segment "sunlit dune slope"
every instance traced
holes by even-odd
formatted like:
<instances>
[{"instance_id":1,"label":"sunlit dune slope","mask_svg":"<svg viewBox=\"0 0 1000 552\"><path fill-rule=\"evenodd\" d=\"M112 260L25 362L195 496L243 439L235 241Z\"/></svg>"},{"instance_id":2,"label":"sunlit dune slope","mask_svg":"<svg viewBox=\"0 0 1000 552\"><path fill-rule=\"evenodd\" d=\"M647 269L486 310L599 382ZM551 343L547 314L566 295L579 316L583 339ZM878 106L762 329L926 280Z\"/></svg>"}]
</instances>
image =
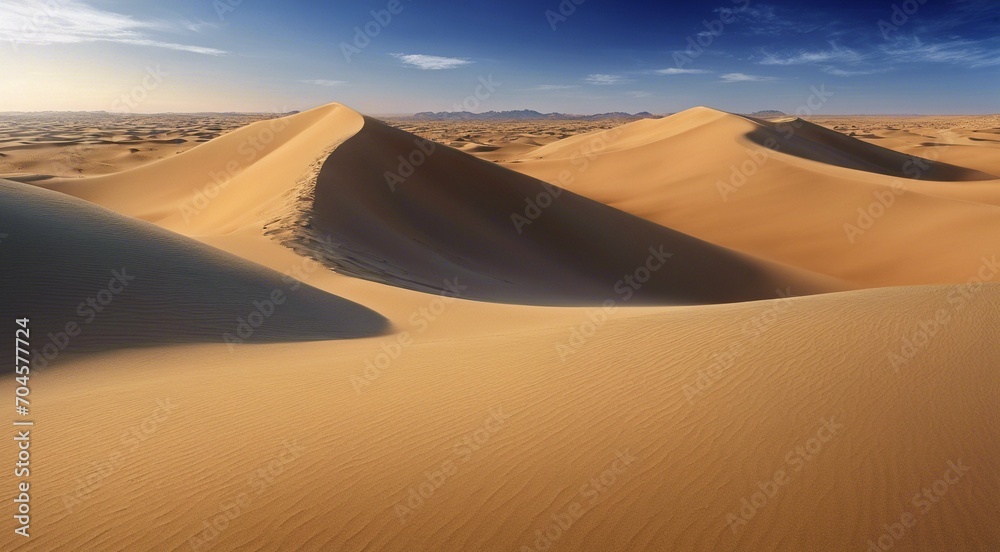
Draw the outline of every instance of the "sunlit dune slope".
<instances>
[{"instance_id":1,"label":"sunlit dune slope","mask_svg":"<svg viewBox=\"0 0 1000 552\"><path fill-rule=\"evenodd\" d=\"M0 219L6 234L2 242L5 270L0 285L3 318L30 318L34 347L52 357L66 350L74 352L176 342L223 342L228 334L232 340L252 342L327 339L376 335L387 328L389 322L372 310L314 288L286 276L144 222L131 219L69 196L10 181L0 181ZM6 259L12 259L16 265L6 265Z\"/></svg>"},{"instance_id":2,"label":"sunlit dune slope","mask_svg":"<svg viewBox=\"0 0 1000 552\"><path fill-rule=\"evenodd\" d=\"M170 158L115 174L79 179L53 179L37 185L82 198L123 214L149 221L189 236L208 236L226 234L260 224L289 201L288 194L303 182L314 178L319 165L331 150L360 129L364 121L358 113L338 104L330 104L301 113L251 124Z\"/></svg>"},{"instance_id":3,"label":"sunlit dune slope","mask_svg":"<svg viewBox=\"0 0 1000 552\"><path fill-rule=\"evenodd\" d=\"M605 131L571 137L539 148L505 166L698 238L746 253L841 279L864 287L965 282L984 261L997 253L996 235L1000 234L1000 180L968 180L997 177L971 170L904 155L796 119L779 124L754 120L706 108L694 108L663 119L639 121ZM955 181L918 180L907 176Z\"/></svg>"}]
</instances>

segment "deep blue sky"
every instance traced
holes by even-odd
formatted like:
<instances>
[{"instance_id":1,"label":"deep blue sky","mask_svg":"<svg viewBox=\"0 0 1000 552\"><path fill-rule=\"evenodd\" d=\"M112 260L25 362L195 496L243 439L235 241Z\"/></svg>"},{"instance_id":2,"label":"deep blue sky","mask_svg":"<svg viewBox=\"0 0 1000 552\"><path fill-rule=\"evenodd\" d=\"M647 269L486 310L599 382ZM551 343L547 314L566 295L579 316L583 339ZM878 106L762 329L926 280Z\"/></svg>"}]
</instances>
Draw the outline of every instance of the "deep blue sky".
<instances>
[{"instance_id":1,"label":"deep blue sky","mask_svg":"<svg viewBox=\"0 0 1000 552\"><path fill-rule=\"evenodd\" d=\"M1000 2L993 0L928 0L845 2L732 1L686 2L673 6L586 0L577 6L572 0L444 1L401 0L387 24L373 22L372 10L384 11L394 3L387 0L341 2L236 0L179 0L157 4L117 0L0 0L0 48L5 67L0 84L0 110L262 111L302 110L335 100L370 114L452 110L464 101L476 111L526 108L579 113L646 110L662 114L701 104L732 111L777 109L792 113L808 101L813 86L833 93L816 113L1000 113ZM355 45L356 29L366 27L378 35ZM699 38L705 46L701 52L687 47ZM489 94L479 79L498 83ZM343 45L358 47L347 59ZM880 19L896 27L879 27Z\"/></svg>"}]
</instances>

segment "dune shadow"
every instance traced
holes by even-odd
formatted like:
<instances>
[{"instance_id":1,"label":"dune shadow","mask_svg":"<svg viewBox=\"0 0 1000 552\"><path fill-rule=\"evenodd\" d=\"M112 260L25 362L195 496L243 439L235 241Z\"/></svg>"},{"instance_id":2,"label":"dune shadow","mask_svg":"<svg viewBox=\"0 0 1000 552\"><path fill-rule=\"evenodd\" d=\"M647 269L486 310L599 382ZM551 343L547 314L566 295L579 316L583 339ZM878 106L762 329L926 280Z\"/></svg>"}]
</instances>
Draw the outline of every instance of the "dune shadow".
<instances>
[{"instance_id":1,"label":"dune shadow","mask_svg":"<svg viewBox=\"0 0 1000 552\"><path fill-rule=\"evenodd\" d=\"M745 136L758 145L790 155L830 165L908 179L938 181L965 181L994 180L996 176L976 170L894 151L800 119L778 122L751 119L758 123L757 127ZM942 147L951 144L933 144Z\"/></svg>"},{"instance_id":2,"label":"dune shadow","mask_svg":"<svg viewBox=\"0 0 1000 552\"><path fill-rule=\"evenodd\" d=\"M366 116L364 127L330 154L320 169L315 186L303 192L297 219L279 220L268 231L275 239L299 253L321 260L341 273L409 289L433 293L454 293L457 286L463 298L494 302L539 305L601 305L608 301L632 304L709 304L773 298L776 290L791 286L799 295L824 291L828 288L740 254L624 212L452 148L432 143Z\"/></svg>"},{"instance_id":3,"label":"dune shadow","mask_svg":"<svg viewBox=\"0 0 1000 552\"><path fill-rule=\"evenodd\" d=\"M0 281L0 314L8 323L19 318L29 318L31 350L39 352L79 353L172 343L263 343L367 337L388 331L389 320L369 308L318 289L277 272L148 223L128 218L67 195L0 179L0 252L5 272Z\"/></svg>"}]
</instances>

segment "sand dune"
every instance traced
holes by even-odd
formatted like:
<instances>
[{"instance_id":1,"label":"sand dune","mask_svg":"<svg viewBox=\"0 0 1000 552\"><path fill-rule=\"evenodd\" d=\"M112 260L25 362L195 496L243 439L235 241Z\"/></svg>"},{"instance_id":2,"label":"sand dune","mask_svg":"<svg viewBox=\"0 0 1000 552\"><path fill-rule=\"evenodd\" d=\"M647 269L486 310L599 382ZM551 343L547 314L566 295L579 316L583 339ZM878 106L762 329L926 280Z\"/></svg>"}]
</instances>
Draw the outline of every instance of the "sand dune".
<instances>
[{"instance_id":1,"label":"sand dune","mask_svg":"<svg viewBox=\"0 0 1000 552\"><path fill-rule=\"evenodd\" d=\"M496 301L541 304L597 304L619 296L636 303L715 303L775 297L777 290L793 289L796 295L836 289L836 282L751 259L629 215L460 152L433 143L367 118L362 129L330 154L318 176L311 210L303 221L283 221L298 231L298 241L306 248L328 234L337 245L324 250L340 272L414 289L436 291L449 289L442 283L457 278L467 287L464 297Z\"/></svg>"},{"instance_id":2,"label":"sand dune","mask_svg":"<svg viewBox=\"0 0 1000 552\"><path fill-rule=\"evenodd\" d=\"M387 321L372 310L321 291L291 278L149 224L128 218L68 196L9 181L0 181L0 216L9 235L3 240L4 256L17 260L17 274L8 273L1 282L2 314L6 319L29 317L36 339L32 342L48 361L64 353L182 342L218 342L228 336L233 343L326 339L377 335L388 327Z\"/></svg>"},{"instance_id":3,"label":"sand dune","mask_svg":"<svg viewBox=\"0 0 1000 552\"><path fill-rule=\"evenodd\" d=\"M523 152L520 162L500 165L439 145L406 177L399 163L421 149L414 137L334 103L280 120L255 123L175 156L115 174L38 183L117 211L23 184L0 182L0 254L19 263L0 280L3 316L31 316L34 337L78 317L77 304L107 288L114 298L71 344L81 349L32 376L32 412L40 438L32 443L33 538L0 534L0 548L20 551L79 550L595 550L992 550L1000 546L998 466L1000 278L993 180L969 181L993 162L934 166L935 182L893 176L896 162L921 149L922 136L909 126L892 153L813 129L798 136L798 151L770 153L747 181L723 197L718 186L759 147L748 134L776 131L773 125L706 109L555 140L530 138L483 154ZM270 291L298 286L243 346L223 339ZM614 282L645 266L651 245L673 254L627 301ZM895 200L852 244L842 226L887 189ZM567 188L517 233L511 218L541 193L556 190L536 177ZM112 269L136 276L114 295ZM843 285L835 277L863 286L897 286L823 293ZM0 395L14 395L13 378L2 378ZM995 156L994 145L963 145ZM456 277L457 295L440 281ZM928 281L961 285L898 286ZM338 267L332 273L307 256Z\"/></svg>"},{"instance_id":4,"label":"sand dune","mask_svg":"<svg viewBox=\"0 0 1000 552\"><path fill-rule=\"evenodd\" d=\"M333 147L356 132L362 121L360 115L336 103L286 117L254 123L176 156L115 174L79 179L52 179L38 185L79 197L124 214L152 222L187 235L216 235L229 233L249 225L256 225L268 215L261 215L270 209L281 208L288 200L286 196L301 179L315 177L311 164L322 161Z\"/></svg>"},{"instance_id":5,"label":"sand dune","mask_svg":"<svg viewBox=\"0 0 1000 552\"><path fill-rule=\"evenodd\" d=\"M997 179L997 176L935 160L930 160L904 154L862 141L799 118L784 118L772 120L748 119L759 125L745 135L758 145L779 150L783 153L831 165L887 175L920 180L949 181L982 180Z\"/></svg>"},{"instance_id":6,"label":"sand dune","mask_svg":"<svg viewBox=\"0 0 1000 552\"><path fill-rule=\"evenodd\" d=\"M77 361L70 370L39 378L38 423L47 431L35 454L49 467L37 475L37 535L27 547L6 532L0 539L5 550L52 550L71 542L88 550L538 550L554 539L554 550L865 550L906 513L916 521L890 540L894 550L991 550L1000 540L997 500L999 351L994 341L1000 285L972 288L897 288L718 306L619 309L567 357L557 350L593 310L508 306L455 300L423 334L409 326L414 339L379 375L356 388L355 382L395 337L240 348L231 354L222 344L95 355ZM941 308L950 320L897 368L889 359ZM123 428L139 428L160 400L177 406L139 443L120 441ZM942 496L931 499L913 497L936 485ZM970 467L966 473L947 472L950 463ZM0 392L13 392L6 378Z\"/></svg>"},{"instance_id":7,"label":"sand dune","mask_svg":"<svg viewBox=\"0 0 1000 552\"><path fill-rule=\"evenodd\" d=\"M551 183L559 182L571 191L713 243L864 286L908 285L964 282L983 260L997 253L995 237L1000 230L1000 180L932 182L882 174L888 172L938 178L982 178L990 176L968 169L918 160L806 123L783 134L774 125L705 108L695 108L664 119L638 121L613 130L575 136L535 150L508 167ZM768 149L757 142L774 141Z\"/></svg>"},{"instance_id":8,"label":"sand dune","mask_svg":"<svg viewBox=\"0 0 1000 552\"><path fill-rule=\"evenodd\" d=\"M444 283L460 279L466 298L542 304L598 304L618 297L639 304L717 303L775 297L779 289L797 295L846 288L836 280L738 254L615 210L443 146L427 142L335 104L280 120L255 123L179 156L111 176L43 183L46 187L68 193L193 236L215 235L268 225L269 234L290 234L282 240L302 251L332 262L341 272L418 290L442 291L454 288ZM294 208L298 195L316 205L303 215ZM252 144L260 142L253 155L240 156ZM210 189L221 200L201 197ZM410 157L421 162L406 166Z\"/></svg>"}]
</instances>

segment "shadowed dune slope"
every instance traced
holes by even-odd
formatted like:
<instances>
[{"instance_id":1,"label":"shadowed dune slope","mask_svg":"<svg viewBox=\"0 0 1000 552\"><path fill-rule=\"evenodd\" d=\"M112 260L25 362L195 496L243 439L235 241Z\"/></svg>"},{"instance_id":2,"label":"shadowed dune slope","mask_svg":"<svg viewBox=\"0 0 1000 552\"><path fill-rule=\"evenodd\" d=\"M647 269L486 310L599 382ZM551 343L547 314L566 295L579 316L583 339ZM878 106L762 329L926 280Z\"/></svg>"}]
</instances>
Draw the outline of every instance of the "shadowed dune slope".
<instances>
[{"instance_id":1,"label":"shadowed dune slope","mask_svg":"<svg viewBox=\"0 0 1000 552\"><path fill-rule=\"evenodd\" d=\"M14 182L0 180L0 219L5 237L1 246L3 259L12 259L18 269L5 270L0 286L3 319L31 318L32 345L40 349L49 342L76 352L173 342L222 342L226 333L249 342L310 340L370 336L387 329L387 320L372 310L301 283L270 270L147 223L128 218L66 195ZM240 318L255 326L238 330ZM79 333L62 339L68 323L73 325L68 333Z\"/></svg>"},{"instance_id":2,"label":"shadowed dune slope","mask_svg":"<svg viewBox=\"0 0 1000 552\"><path fill-rule=\"evenodd\" d=\"M865 142L831 129L797 118L780 119L772 121L761 120L747 117L758 126L745 136L759 145L776 144L780 152L825 164L903 178L938 181L972 181L997 179L997 176L972 169L906 154Z\"/></svg>"},{"instance_id":3,"label":"shadowed dune slope","mask_svg":"<svg viewBox=\"0 0 1000 552\"><path fill-rule=\"evenodd\" d=\"M837 289L838 284L829 279L758 260L691 237L441 145L428 142L367 117L363 128L329 155L317 178L313 205L297 242L311 248L330 235L336 245L321 253L342 272L411 289L433 291L449 289L445 282L456 280L466 287L463 297L492 301L537 304L597 304L609 299L662 304L715 303L773 298L780 289L799 295Z\"/></svg>"},{"instance_id":4,"label":"shadowed dune slope","mask_svg":"<svg viewBox=\"0 0 1000 552\"><path fill-rule=\"evenodd\" d=\"M969 169L919 159L876 146L809 123L793 126L753 120L708 108L694 108L663 119L639 121L605 131L571 137L536 149L508 167L672 229L739 252L843 280L862 287L963 283L998 252L996 237L1000 232L1000 179L971 182L968 178L997 178ZM899 177L910 174L953 181L930 181Z\"/></svg>"}]
</instances>

